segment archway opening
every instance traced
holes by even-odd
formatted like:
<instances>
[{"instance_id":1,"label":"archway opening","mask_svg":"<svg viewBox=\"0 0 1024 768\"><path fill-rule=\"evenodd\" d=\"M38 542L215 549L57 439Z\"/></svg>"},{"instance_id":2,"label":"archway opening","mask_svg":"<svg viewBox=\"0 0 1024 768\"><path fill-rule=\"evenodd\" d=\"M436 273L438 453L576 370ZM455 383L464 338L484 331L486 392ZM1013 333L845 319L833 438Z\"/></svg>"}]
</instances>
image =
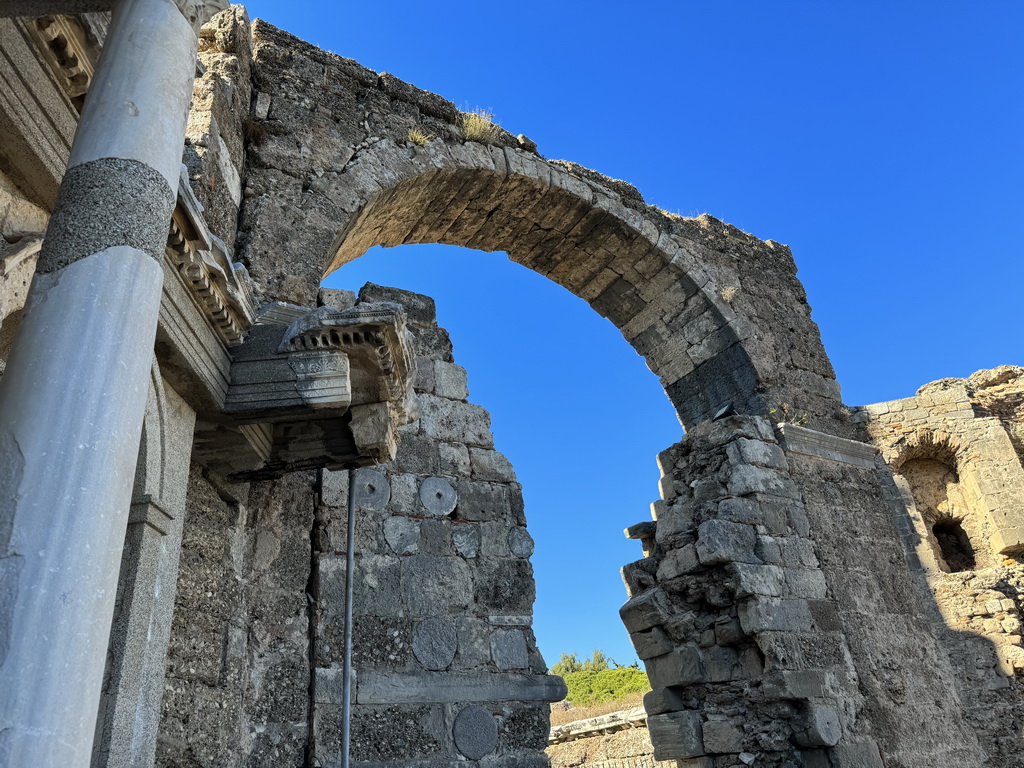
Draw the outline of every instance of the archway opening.
<instances>
[{"instance_id":1,"label":"archway opening","mask_svg":"<svg viewBox=\"0 0 1024 768\"><path fill-rule=\"evenodd\" d=\"M436 301L438 324L452 336L455 363L468 370L469 401L490 410L496 450L509 457L524 491L529 529L537 544L532 563L538 590L533 622L540 648L549 667L565 652L586 658L597 648L621 664L629 664L637 658L616 611L628 598L617 570L638 557L635 542L626 539L622 529L649 518L648 506L658 498L656 454L679 440L683 431L660 383L618 331L582 301L553 282L498 255L442 245L417 245L371 250L326 278L323 287L356 291L367 281L428 295Z\"/></svg>"},{"instance_id":2,"label":"archway opening","mask_svg":"<svg viewBox=\"0 0 1024 768\"><path fill-rule=\"evenodd\" d=\"M974 549L969 538L960 521L951 517L937 522L931 528L937 542L940 557L951 572L960 572L973 570L976 566L976 559Z\"/></svg>"}]
</instances>

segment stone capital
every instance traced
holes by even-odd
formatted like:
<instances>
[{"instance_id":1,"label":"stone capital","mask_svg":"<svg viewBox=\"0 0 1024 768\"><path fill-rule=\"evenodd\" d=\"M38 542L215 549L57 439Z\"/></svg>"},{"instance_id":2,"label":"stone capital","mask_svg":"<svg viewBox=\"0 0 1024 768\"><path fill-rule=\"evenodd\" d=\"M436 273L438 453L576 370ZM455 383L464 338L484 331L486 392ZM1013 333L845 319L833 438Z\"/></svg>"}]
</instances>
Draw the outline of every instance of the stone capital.
<instances>
[{"instance_id":1,"label":"stone capital","mask_svg":"<svg viewBox=\"0 0 1024 768\"><path fill-rule=\"evenodd\" d=\"M228 0L172 0L198 35L200 28L217 13L228 8L230 4Z\"/></svg>"}]
</instances>

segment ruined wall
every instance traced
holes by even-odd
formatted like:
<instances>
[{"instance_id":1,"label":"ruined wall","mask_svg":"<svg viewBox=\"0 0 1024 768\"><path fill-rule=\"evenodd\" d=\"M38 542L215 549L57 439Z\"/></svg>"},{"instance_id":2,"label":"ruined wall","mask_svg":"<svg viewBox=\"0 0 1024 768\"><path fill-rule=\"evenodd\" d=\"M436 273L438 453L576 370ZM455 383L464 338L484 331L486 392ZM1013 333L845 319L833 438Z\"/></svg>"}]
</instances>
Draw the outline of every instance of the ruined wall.
<instances>
[{"instance_id":1,"label":"ruined wall","mask_svg":"<svg viewBox=\"0 0 1024 768\"><path fill-rule=\"evenodd\" d=\"M286 765L304 765L308 739L309 669L309 627L306 592L310 569L310 534L314 517L312 473L297 473L277 481L235 487L194 465L190 480L173 627L169 652L156 765L169 768Z\"/></svg>"},{"instance_id":2,"label":"ruined wall","mask_svg":"<svg viewBox=\"0 0 1024 768\"><path fill-rule=\"evenodd\" d=\"M1019 766L1024 725L1024 653L1021 626L1023 571L1020 523L1024 520L1024 470L1021 463L1020 440L1024 394L1024 368L1003 366L978 372L966 379L944 379L921 387L916 396L859 408L857 413L894 473L896 491L907 511L900 530L912 567L924 576L936 608L930 616L933 630L956 671L957 692L991 765Z\"/></svg>"},{"instance_id":3,"label":"ruined wall","mask_svg":"<svg viewBox=\"0 0 1024 768\"><path fill-rule=\"evenodd\" d=\"M417 404L421 417L403 429L396 461L356 475L360 502L357 514L353 660L357 683L352 725L352 760L363 765L413 761L420 765L450 765L466 759L483 760L490 765L541 765L548 732L548 702L565 696L562 680L548 676L531 628L535 591L530 561L534 543L526 529L521 489L507 458L495 451L487 411L469 402L466 371L454 363L449 335L437 326L433 301L427 297L368 284L359 292L359 301L399 301L407 310L417 356ZM340 765L341 669L343 655L346 513L349 489L347 471L323 473L314 556L315 757L323 767ZM355 299L345 292L324 290L322 300L335 306Z\"/></svg>"},{"instance_id":4,"label":"ruined wall","mask_svg":"<svg viewBox=\"0 0 1024 768\"><path fill-rule=\"evenodd\" d=\"M448 100L314 47L259 21L253 25L253 129L248 143L238 251L264 295L304 304L313 300L323 275L362 255L372 245L437 242L508 253L509 257L566 287L614 323L658 375L685 423L707 418L731 402L740 412L762 412L785 403L838 430L846 429L833 372L821 345L788 247L758 239L705 215L695 220L671 215L646 204L634 187L568 162L544 160L532 143L497 128L479 141L467 141L460 112ZM411 128L434 136L422 146L409 140Z\"/></svg>"},{"instance_id":5,"label":"ruined wall","mask_svg":"<svg viewBox=\"0 0 1024 768\"><path fill-rule=\"evenodd\" d=\"M359 302L400 301L407 309L419 367L416 387L420 417L404 429L396 461L373 470L375 491L362 494L356 529L354 660L357 681L352 736L352 760L368 766L396 760L443 766L468 758L493 764L540 765L548 734L548 702L565 696L562 680L548 677L531 629L534 586L529 558L534 544L526 530L521 490L508 460L494 449L487 411L468 402L467 373L454 363L449 335L436 324L432 299L369 284L359 293ZM299 473L249 486L232 485L195 466L192 472L157 766L339 765L348 472ZM357 301L352 293L324 290L323 302L343 308Z\"/></svg>"}]
</instances>

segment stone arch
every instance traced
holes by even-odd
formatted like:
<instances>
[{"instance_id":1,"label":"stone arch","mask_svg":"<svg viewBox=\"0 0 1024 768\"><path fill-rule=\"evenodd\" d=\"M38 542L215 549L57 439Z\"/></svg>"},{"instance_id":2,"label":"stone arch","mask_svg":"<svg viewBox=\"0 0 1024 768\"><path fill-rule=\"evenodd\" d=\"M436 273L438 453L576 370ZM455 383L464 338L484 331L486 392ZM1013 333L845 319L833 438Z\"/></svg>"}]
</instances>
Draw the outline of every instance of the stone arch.
<instances>
[{"instance_id":1,"label":"stone arch","mask_svg":"<svg viewBox=\"0 0 1024 768\"><path fill-rule=\"evenodd\" d=\"M695 219L672 216L644 203L632 187L566 162L550 161L518 148L435 141L418 148L383 139L352 154L342 173L305 182L303 229L317 247L288 262L289 272L268 282L252 252L266 248L257 224L247 243L257 279L291 295L312 296L321 278L375 246L438 242L487 251L505 251L510 258L565 287L615 324L660 379L684 424L691 424L711 417L730 405L740 413L762 414L786 402L803 413L832 418L839 404L838 389L799 286L788 248L771 241L764 242L705 215ZM326 267L315 251L326 254Z\"/></svg>"}]
</instances>

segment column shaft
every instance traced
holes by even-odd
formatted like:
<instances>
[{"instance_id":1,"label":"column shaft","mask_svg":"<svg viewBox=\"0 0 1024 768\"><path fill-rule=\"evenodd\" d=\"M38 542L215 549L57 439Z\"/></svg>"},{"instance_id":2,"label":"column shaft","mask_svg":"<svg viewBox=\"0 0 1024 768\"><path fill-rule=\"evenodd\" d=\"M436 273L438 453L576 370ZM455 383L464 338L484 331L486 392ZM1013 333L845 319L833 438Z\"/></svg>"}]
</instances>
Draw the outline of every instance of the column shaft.
<instances>
[{"instance_id":1,"label":"column shaft","mask_svg":"<svg viewBox=\"0 0 1024 768\"><path fill-rule=\"evenodd\" d=\"M86 105L15 342L0 384L0 765L82 767L89 764L152 357L162 286L161 260L174 201L196 53L196 32L171 0L120 0Z\"/></svg>"}]
</instances>

